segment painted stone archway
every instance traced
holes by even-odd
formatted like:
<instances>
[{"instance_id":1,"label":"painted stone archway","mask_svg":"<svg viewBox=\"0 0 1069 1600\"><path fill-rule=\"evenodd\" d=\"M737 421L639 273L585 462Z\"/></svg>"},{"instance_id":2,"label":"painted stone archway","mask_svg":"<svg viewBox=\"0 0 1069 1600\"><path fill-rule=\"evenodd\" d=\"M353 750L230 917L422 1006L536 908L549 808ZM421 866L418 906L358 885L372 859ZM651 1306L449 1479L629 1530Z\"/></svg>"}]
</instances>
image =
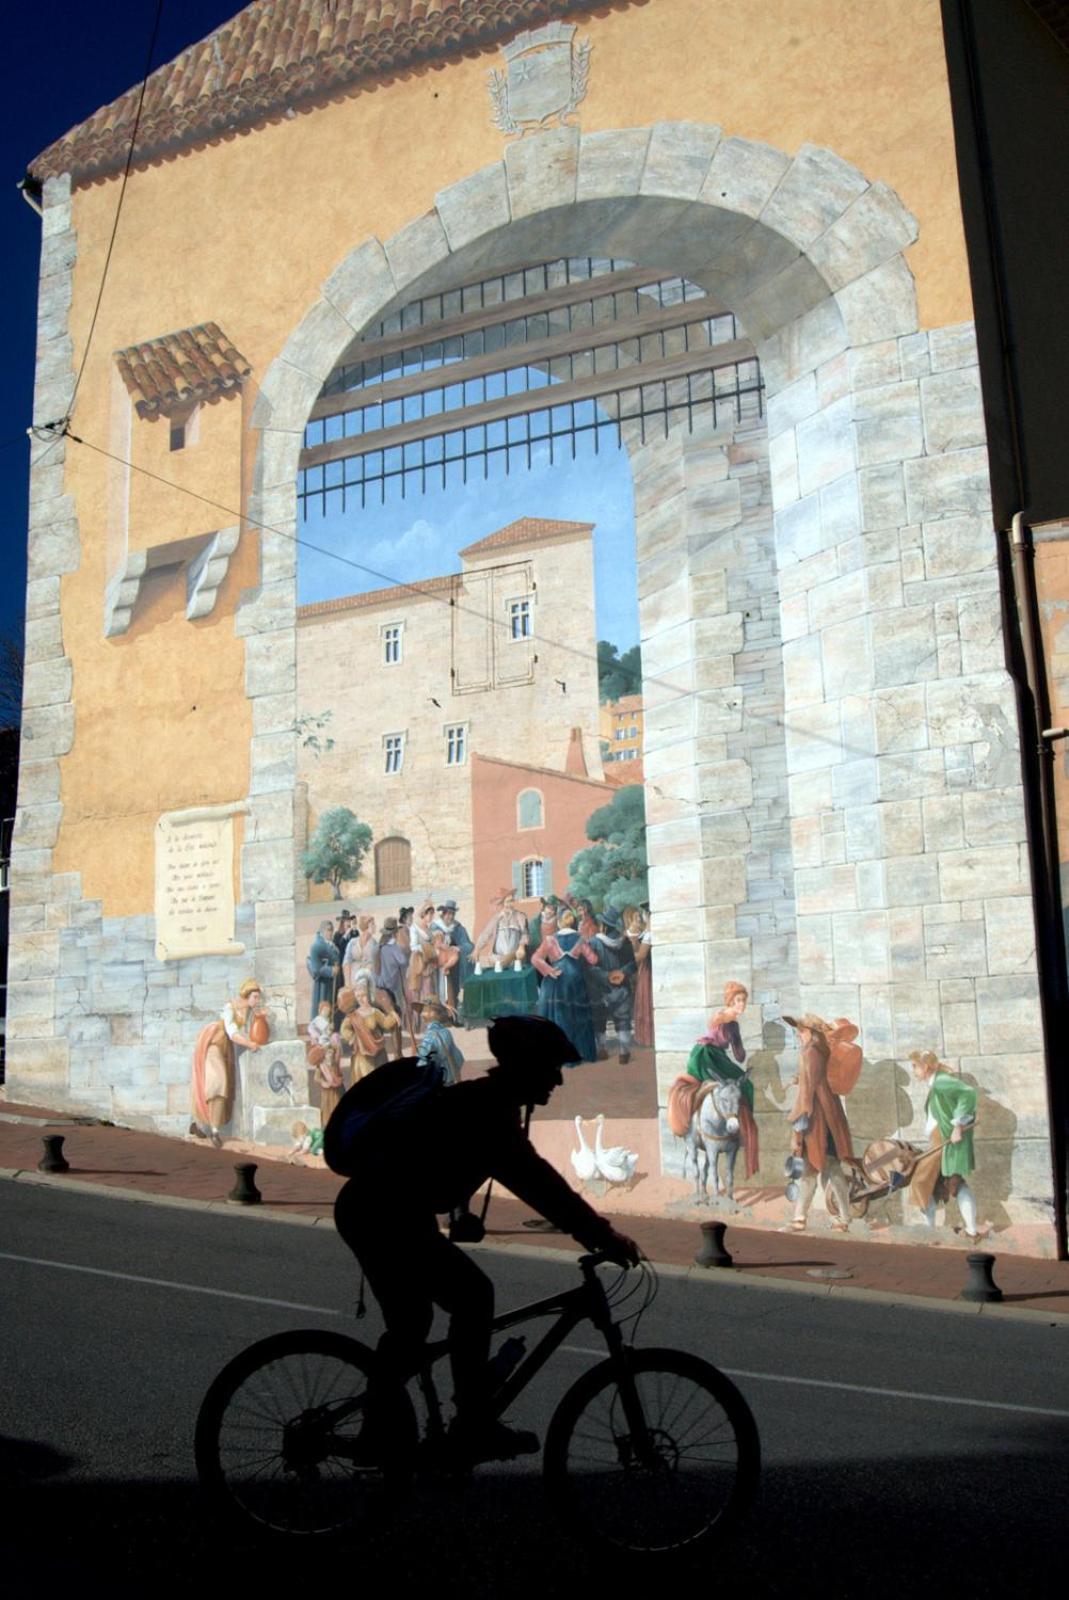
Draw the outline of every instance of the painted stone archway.
<instances>
[{"instance_id":1,"label":"painted stone archway","mask_svg":"<svg viewBox=\"0 0 1069 1600\"><path fill-rule=\"evenodd\" d=\"M355 336L403 303L478 273L550 256L597 252L685 275L724 300L756 343L766 384L777 612L772 643L781 654L782 703L769 707L784 766L769 773L759 738L738 741L752 621L721 563L714 573L695 559L704 534L739 530L739 482L679 437L648 460L637 535L644 576L643 655L679 692L652 697L647 717L646 773L672 772L672 795L649 800L649 848L658 944L659 1077L662 1089L680 1067L698 1015L728 974L755 985L748 1043L759 1047L786 1003L859 1021L871 1060L901 1063L912 1049L933 1049L983 1081L991 1099L1015 1114L990 1201L1015 1223L1047 1222L1045 1205L1012 1198L1049 1193L1047 1137L1014 712L1002 661L978 380L971 328L920 331L906 250L917 226L895 195L828 151L806 145L794 156L693 123L585 135L566 127L509 145L504 160L443 191L433 209L384 243L372 238L345 257L264 378L252 419L260 434L250 519L263 525L263 587L241 615L247 638L247 691L254 704L250 833L243 860L243 900L257 904L257 954L280 986L292 970L293 843L296 475L304 425L325 378ZM787 933L772 907L753 903L737 864L768 846L750 827L758 799L789 836ZM904 1127L919 1107L918 1092L900 1071L890 1104ZM770 993L762 938L782 948L787 987Z\"/></svg>"}]
</instances>

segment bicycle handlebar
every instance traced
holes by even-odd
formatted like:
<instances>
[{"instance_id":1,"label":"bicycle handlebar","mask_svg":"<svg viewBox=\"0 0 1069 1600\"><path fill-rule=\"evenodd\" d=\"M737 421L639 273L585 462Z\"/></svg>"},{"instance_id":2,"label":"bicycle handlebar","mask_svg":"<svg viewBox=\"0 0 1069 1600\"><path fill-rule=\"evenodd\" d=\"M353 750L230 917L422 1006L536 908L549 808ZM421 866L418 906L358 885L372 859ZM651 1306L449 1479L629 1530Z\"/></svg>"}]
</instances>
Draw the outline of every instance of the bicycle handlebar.
<instances>
[{"instance_id":1,"label":"bicycle handlebar","mask_svg":"<svg viewBox=\"0 0 1069 1600\"><path fill-rule=\"evenodd\" d=\"M634 1262L622 1262L607 1252L603 1251L585 1253L578 1258L579 1269L585 1273L592 1272L602 1265L611 1264L618 1267L622 1270L630 1270L644 1260L645 1256L641 1256Z\"/></svg>"}]
</instances>

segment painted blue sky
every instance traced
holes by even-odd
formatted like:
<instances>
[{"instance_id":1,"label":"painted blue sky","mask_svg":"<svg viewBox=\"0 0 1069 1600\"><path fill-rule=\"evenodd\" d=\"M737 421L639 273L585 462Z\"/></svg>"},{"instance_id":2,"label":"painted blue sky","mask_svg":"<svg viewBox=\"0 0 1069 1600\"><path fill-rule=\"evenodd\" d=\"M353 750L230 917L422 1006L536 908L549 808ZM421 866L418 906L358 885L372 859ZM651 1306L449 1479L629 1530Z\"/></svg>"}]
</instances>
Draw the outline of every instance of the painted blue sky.
<instances>
[{"instance_id":1,"label":"painted blue sky","mask_svg":"<svg viewBox=\"0 0 1069 1600\"><path fill-rule=\"evenodd\" d=\"M311 509L301 535L338 553L362 569L304 549L299 562L299 599L306 603L461 570L457 550L522 516L594 522L596 637L610 639L622 651L638 643L638 627L632 477L626 450L607 445L604 433L596 456L587 436L578 440L575 460L558 448L551 466L547 446L535 446L531 469L515 465L506 477L501 457L492 457L488 479L483 479L481 462L476 463L465 486L456 473L445 489L429 486L425 494L410 486L403 500L395 479L382 506L374 494L364 509L350 496L347 511Z\"/></svg>"}]
</instances>

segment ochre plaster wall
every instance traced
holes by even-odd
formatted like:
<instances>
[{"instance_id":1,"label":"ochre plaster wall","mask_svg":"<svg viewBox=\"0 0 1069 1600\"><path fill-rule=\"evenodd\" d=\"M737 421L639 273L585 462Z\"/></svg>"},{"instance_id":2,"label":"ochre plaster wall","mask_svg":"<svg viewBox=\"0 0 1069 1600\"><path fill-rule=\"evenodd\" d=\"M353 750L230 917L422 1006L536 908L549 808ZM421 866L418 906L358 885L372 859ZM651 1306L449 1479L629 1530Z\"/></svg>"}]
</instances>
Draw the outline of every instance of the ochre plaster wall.
<instances>
[{"instance_id":1,"label":"ochre plaster wall","mask_svg":"<svg viewBox=\"0 0 1069 1600\"><path fill-rule=\"evenodd\" d=\"M241 492L241 468L246 420L239 391L232 391L226 397L200 407L191 431L196 439L179 452L170 450L170 424L167 417L152 421L131 417L131 461L136 469L129 479L129 549L147 549L212 532L239 520L220 508L239 508ZM170 484L191 492L177 494Z\"/></svg>"},{"instance_id":2,"label":"ochre plaster wall","mask_svg":"<svg viewBox=\"0 0 1069 1600\"><path fill-rule=\"evenodd\" d=\"M385 238L432 206L437 191L502 156L503 137L491 123L486 71L500 60L496 49L198 149L132 174L73 428L84 440L107 449L113 350L206 320L216 320L253 366L249 395L344 254L372 234ZM792 154L805 142L828 146L871 179L888 183L920 220L920 238L907 256L916 275L922 326L936 327L971 317L937 0L806 0L654 0L580 22L594 48L589 92L579 114L585 132L675 119L719 123L727 133L769 142ZM247 790L251 717L243 692L244 651L232 619L239 592L257 582L257 539L246 530L210 618L186 621L181 583L157 581L143 597L127 635L103 638L108 463L89 448L74 446L69 452L65 487L76 499L83 551L80 569L63 580L64 637L74 665L75 747L62 763L63 820L54 870L79 870L85 896L103 900L106 916L148 912L152 905L152 828L161 809L239 799ZM120 185L115 178L74 194L78 251L71 328L78 363L96 298ZM153 515L184 520L185 495L160 488ZM202 420L205 484L217 482L211 411ZM245 493L255 450L247 432L241 470Z\"/></svg>"}]
</instances>

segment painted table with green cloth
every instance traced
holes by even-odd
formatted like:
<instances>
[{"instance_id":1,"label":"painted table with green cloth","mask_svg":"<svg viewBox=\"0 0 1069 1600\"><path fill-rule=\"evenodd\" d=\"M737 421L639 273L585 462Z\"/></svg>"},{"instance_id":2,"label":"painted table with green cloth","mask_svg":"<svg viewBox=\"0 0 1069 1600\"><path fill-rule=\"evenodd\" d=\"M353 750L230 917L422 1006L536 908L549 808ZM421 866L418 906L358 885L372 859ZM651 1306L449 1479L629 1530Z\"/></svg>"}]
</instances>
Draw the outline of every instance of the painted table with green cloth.
<instances>
[{"instance_id":1,"label":"painted table with green cloth","mask_svg":"<svg viewBox=\"0 0 1069 1600\"><path fill-rule=\"evenodd\" d=\"M752 1112L754 1105L754 1085L742 1066L736 1063L724 1047L707 1041L698 1041L692 1049L686 1069L687 1075L701 1082L718 1081L741 1081L741 1094Z\"/></svg>"},{"instance_id":2,"label":"painted table with green cloth","mask_svg":"<svg viewBox=\"0 0 1069 1600\"><path fill-rule=\"evenodd\" d=\"M479 975L469 974L465 981L460 1007L462 1024L467 1027L475 1027L487 1024L493 1017L529 1014L536 1012L538 996L537 974L532 966L526 964L518 971L513 967L501 972L486 969Z\"/></svg>"}]
</instances>

